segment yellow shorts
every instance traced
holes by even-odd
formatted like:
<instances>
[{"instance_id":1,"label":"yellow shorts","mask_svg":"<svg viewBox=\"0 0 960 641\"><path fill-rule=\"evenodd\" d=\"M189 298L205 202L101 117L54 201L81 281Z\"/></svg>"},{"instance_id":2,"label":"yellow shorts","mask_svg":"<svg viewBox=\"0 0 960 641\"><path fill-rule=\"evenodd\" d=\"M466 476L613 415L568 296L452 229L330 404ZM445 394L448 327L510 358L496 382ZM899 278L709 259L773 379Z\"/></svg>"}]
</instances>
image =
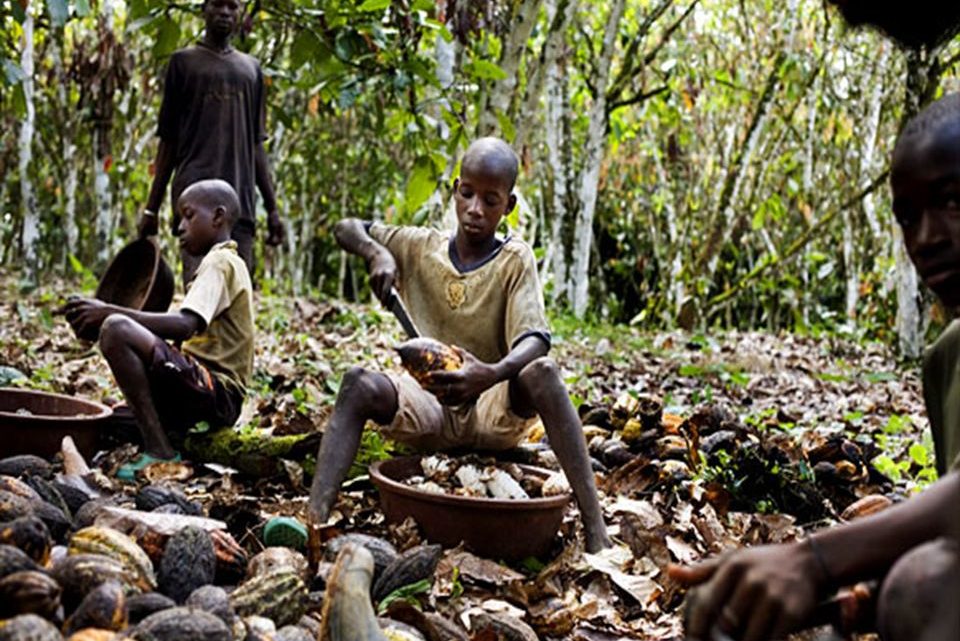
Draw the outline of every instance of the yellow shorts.
<instances>
[{"instance_id":1,"label":"yellow shorts","mask_svg":"<svg viewBox=\"0 0 960 641\"><path fill-rule=\"evenodd\" d=\"M387 437L422 450L440 450L462 447L485 450L501 450L514 447L524 439L529 429L536 420L536 416L525 418L512 412L510 407L509 380L499 383L481 394L475 403L453 406L442 405L434 395L423 389L413 377L405 373L386 373L397 391L398 409L390 425L381 427L381 432Z\"/></svg>"}]
</instances>

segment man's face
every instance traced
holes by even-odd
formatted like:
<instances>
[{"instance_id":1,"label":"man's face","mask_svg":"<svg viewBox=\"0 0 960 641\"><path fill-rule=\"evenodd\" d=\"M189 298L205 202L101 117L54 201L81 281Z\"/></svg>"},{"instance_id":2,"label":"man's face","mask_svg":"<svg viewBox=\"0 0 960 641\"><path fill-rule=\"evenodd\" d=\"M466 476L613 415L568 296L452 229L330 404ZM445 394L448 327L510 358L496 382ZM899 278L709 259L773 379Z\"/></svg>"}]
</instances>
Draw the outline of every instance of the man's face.
<instances>
[{"instance_id":1,"label":"man's face","mask_svg":"<svg viewBox=\"0 0 960 641\"><path fill-rule=\"evenodd\" d=\"M228 36L233 33L238 23L242 8L241 0L207 0L203 7L203 14L207 29L221 36Z\"/></svg>"},{"instance_id":2,"label":"man's face","mask_svg":"<svg viewBox=\"0 0 960 641\"><path fill-rule=\"evenodd\" d=\"M202 256L214 245L218 237L219 230L225 219L225 214L222 207L216 208L209 205L202 199L185 192L178 201L181 219L178 228L178 235L181 248L191 255L196 256Z\"/></svg>"},{"instance_id":3,"label":"man's face","mask_svg":"<svg viewBox=\"0 0 960 641\"><path fill-rule=\"evenodd\" d=\"M906 249L925 284L949 307L960 307L960 143L960 125L947 126L924 132L897 152L892 168L891 180L894 212L903 232Z\"/></svg>"},{"instance_id":4,"label":"man's face","mask_svg":"<svg viewBox=\"0 0 960 641\"><path fill-rule=\"evenodd\" d=\"M472 244L480 244L489 240L494 235L502 217L512 209L516 201L516 197L512 195L509 183L502 177L485 172L472 170L464 165L460 177L455 183L455 203L459 227L464 237Z\"/></svg>"},{"instance_id":5,"label":"man's face","mask_svg":"<svg viewBox=\"0 0 960 641\"><path fill-rule=\"evenodd\" d=\"M915 0L908 2L901 0L829 0L832 4L836 5L846 21L852 26L869 25L877 27L902 44L913 47L924 45L931 46L945 39L950 33L956 33L960 22L960 4L953 0Z\"/></svg>"}]
</instances>

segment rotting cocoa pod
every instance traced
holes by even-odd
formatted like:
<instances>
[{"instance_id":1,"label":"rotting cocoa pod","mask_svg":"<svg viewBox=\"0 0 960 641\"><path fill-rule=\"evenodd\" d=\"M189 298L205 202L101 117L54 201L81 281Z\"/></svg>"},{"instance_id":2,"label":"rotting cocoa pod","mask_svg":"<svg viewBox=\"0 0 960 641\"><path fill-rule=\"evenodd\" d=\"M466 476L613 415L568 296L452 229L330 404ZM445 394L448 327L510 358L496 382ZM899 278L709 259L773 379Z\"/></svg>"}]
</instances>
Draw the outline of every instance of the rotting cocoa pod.
<instances>
[{"instance_id":1,"label":"rotting cocoa pod","mask_svg":"<svg viewBox=\"0 0 960 641\"><path fill-rule=\"evenodd\" d=\"M296 572L282 569L269 574L257 576L245 582L230 594L230 602L239 616L246 617L254 615L268 617L278 625L284 625L295 622L307 611L307 591L305 585Z\"/></svg>"},{"instance_id":2,"label":"rotting cocoa pod","mask_svg":"<svg viewBox=\"0 0 960 641\"><path fill-rule=\"evenodd\" d=\"M23 614L36 614L45 618L52 618L60 606L60 600L61 588L57 582L44 573L36 571L23 571L10 574L0 579L0 618L5 618Z\"/></svg>"},{"instance_id":3,"label":"rotting cocoa pod","mask_svg":"<svg viewBox=\"0 0 960 641\"><path fill-rule=\"evenodd\" d=\"M24 481L16 477L4 475L0 475L0 490L12 493L21 497L29 501L34 502L43 500L36 490Z\"/></svg>"},{"instance_id":4,"label":"rotting cocoa pod","mask_svg":"<svg viewBox=\"0 0 960 641\"><path fill-rule=\"evenodd\" d=\"M138 510L147 511L152 511L163 505L174 504L183 509L182 513L197 516L203 516L202 508L199 503L190 500L181 492L173 488L157 485L147 485L140 489L135 498L135 503Z\"/></svg>"},{"instance_id":5,"label":"rotting cocoa pod","mask_svg":"<svg viewBox=\"0 0 960 641\"><path fill-rule=\"evenodd\" d=\"M475 636L489 630L497 639L504 641L539 641L535 632L531 627L521 620L509 615L501 614L494 615L486 612L480 612L471 615L471 629Z\"/></svg>"},{"instance_id":6,"label":"rotting cocoa pod","mask_svg":"<svg viewBox=\"0 0 960 641\"><path fill-rule=\"evenodd\" d=\"M328 561L334 561L346 544L351 543L358 544L370 551L374 560L374 581L378 578L387 566L396 561L399 555L395 547L389 542L381 538L359 533L349 533L334 538L327 542L323 553Z\"/></svg>"},{"instance_id":7,"label":"rotting cocoa pod","mask_svg":"<svg viewBox=\"0 0 960 641\"><path fill-rule=\"evenodd\" d=\"M615 429L619 430L623 429L627 421L636 416L639 405L636 395L629 392L623 392L618 396L610 410L609 414L611 426Z\"/></svg>"},{"instance_id":8,"label":"rotting cocoa pod","mask_svg":"<svg viewBox=\"0 0 960 641\"><path fill-rule=\"evenodd\" d=\"M841 518L847 521L871 515L890 507L893 503L891 499L885 496L877 494L871 494L860 499L849 505L841 514Z\"/></svg>"},{"instance_id":9,"label":"rotting cocoa pod","mask_svg":"<svg viewBox=\"0 0 960 641\"><path fill-rule=\"evenodd\" d=\"M424 613L425 625L424 633L425 632L429 641L468 641L468 637L465 631L460 628L457 624L435 613Z\"/></svg>"},{"instance_id":10,"label":"rotting cocoa pod","mask_svg":"<svg viewBox=\"0 0 960 641\"><path fill-rule=\"evenodd\" d=\"M169 596L178 603L183 603L190 594L199 587L214 583L216 568L216 555L213 544L208 533L204 530L194 526L188 526L171 536L165 547L158 574L158 584L160 592Z\"/></svg>"},{"instance_id":11,"label":"rotting cocoa pod","mask_svg":"<svg viewBox=\"0 0 960 641\"><path fill-rule=\"evenodd\" d=\"M51 573L63 589L62 599L66 612L72 612L87 594L101 584L112 580L121 584L128 593L139 592L135 575L121 563L112 558L97 554L77 554L67 556L55 563Z\"/></svg>"},{"instance_id":12,"label":"rotting cocoa pod","mask_svg":"<svg viewBox=\"0 0 960 641\"><path fill-rule=\"evenodd\" d=\"M406 551L387 567L374 585L372 594L375 601L381 600L399 587L420 581L433 575L442 553L442 547L438 545L420 545Z\"/></svg>"},{"instance_id":13,"label":"rotting cocoa pod","mask_svg":"<svg viewBox=\"0 0 960 641\"><path fill-rule=\"evenodd\" d=\"M84 628L94 628L119 631L125 628L128 624L128 610L123 586L119 583L114 581L109 581L98 586L86 595L66 621L63 626L65 634L72 634Z\"/></svg>"},{"instance_id":14,"label":"rotting cocoa pod","mask_svg":"<svg viewBox=\"0 0 960 641\"><path fill-rule=\"evenodd\" d=\"M64 542L73 525L71 518L59 508L47 502L41 502L34 505L33 515L42 520L46 525L51 535L52 539L56 542Z\"/></svg>"},{"instance_id":15,"label":"rotting cocoa pod","mask_svg":"<svg viewBox=\"0 0 960 641\"><path fill-rule=\"evenodd\" d=\"M266 575L279 570L289 570L295 572L305 583L310 577L310 570L306 558L297 551L284 547L269 547L251 558L248 565L247 579L262 575Z\"/></svg>"},{"instance_id":16,"label":"rotting cocoa pod","mask_svg":"<svg viewBox=\"0 0 960 641\"><path fill-rule=\"evenodd\" d=\"M19 455L0 459L0 474L15 477L22 477L26 475L43 478L51 478L53 475L53 468L50 463L39 456L29 455Z\"/></svg>"},{"instance_id":17,"label":"rotting cocoa pod","mask_svg":"<svg viewBox=\"0 0 960 641\"><path fill-rule=\"evenodd\" d=\"M90 495L87 491L66 483L54 481L53 486L60 495L65 503L70 515L74 515L88 502L96 497Z\"/></svg>"},{"instance_id":18,"label":"rotting cocoa pod","mask_svg":"<svg viewBox=\"0 0 960 641\"><path fill-rule=\"evenodd\" d=\"M143 592L149 592L157 588L157 580L155 576L153 565L146 553L130 536L108 527L92 526L76 531L71 537L68 549L68 554L101 554L116 560L133 573L136 578L137 585Z\"/></svg>"},{"instance_id":19,"label":"rotting cocoa pod","mask_svg":"<svg viewBox=\"0 0 960 641\"><path fill-rule=\"evenodd\" d=\"M357 544L348 543L341 549L328 582L322 615L322 631L319 641L388 641L380 628L370 598L370 589L374 568L374 560L369 550Z\"/></svg>"},{"instance_id":20,"label":"rotting cocoa pod","mask_svg":"<svg viewBox=\"0 0 960 641\"><path fill-rule=\"evenodd\" d=\"M649 429L660 430L663 414L663 403L661 399L652 395L640 395L637 399L637 414L642 424L644 429Z\"/></svg>"},{"instance_id":21,"label":"rotting cocoa pod","mask_svg":"<svg viewBox=\"0 0 960 641\"><path fill-rule=\"evenodd\" d=\"M15 572L26 571L38 571L41 569L33 559L20 549L11 545L4 544L0 544L0 579Z\"/></svg>"},{"instance_id":22,"label":"rotting cocoa pod","mask_svg":"<svg viewBox=\"0 0 960 641\"><path fill-rule=\"evenodd\" d=\"M130 631L130 637L136 641L231 641L232 633L225 623L210 613L195 608L177 607L155 613L147 617Z\"/></svg>"},{"instance_id":23,"label":"rotting cocoa pod","mask_svg":"<svg viewBox=\"0 0 960 641\"><path fill-rule=\"evenodd\" d=\"M4 490L0 490L0 520L5 521L15 520L14 519L33 515L34 506L41 503L25 498L19 494Z\"/></svg>"},{"instance_id":24,"label":"rotting cocoa pod","mask_svg":"<svg viewBox=\"0 0 960 641\"><path fill-rule=\"evenodd\" d=\"M45 565L49 559L52 542L48 528L43 521L33 516L22 517L6 523L0 524L0 544L11 545L19 549L40 565Z\"/></svg>"},{"instance_id":25,"label":"rotting cocoa pod","mask_svg":"<svg viewBox=\"0 0 960 641\"><path fill-rule=\"evenodd\" d=\"M72 517L69 506L59 490L53 481L37 477L27 476L24 481L36 491L43 501L55 507L72 519Z\"/></svg>"},{"instance_id":26,"label":"rotting cocoa pod","mask_svg":"<svg viewBox=\"0 0 960 641\"><path fill-rule=\"evenodd\" d=\"M78 510L75 515L75 526L78 528L84 528L94 525L97 518L105 507L116 505L116 497L105 497L89 501Z\"/></svg>"},{"instance_id":27,"label":"rotting cocoa pod","mask_svg":"<svg viewBox=\"0 0 960 641\"><path fill-rule=\"evenodd\" d=\"M581 421L582 425L590 425L600 427L609 432L612 427L610 420L610 411L607 407L601 406L590 409L581 415Z\"/></svg>"},{"instance_id":28,"label":"rotting cocoa pod","mask_svg":"<svg viewBox=\"0 0 960 641\"><path fill-rule=\"evenodd\" d=\"M135 625L150 615L154 613L176 607L176 603L168 597L157 592L148 593L130 596L127 600L128 619L131 625Z\"/></svg>"},{"instance_id":29,"label":"rotting cocoa pod","mask_svg":"<svg viewBox=\"0 0 960 641\"><path fill-rule=\"evenodd\" d=\"M429 373L436 371L454 371L463 366L463 359L452 347L434 339L423 337L408 340L395 347L400 357L403 367L422 385L429 383Z\"/></svg>"},{"instance_id":30,"label":"rotting cocoa pod","mask_svg":"<svg viewBox=\"0 0 960 641\"><path fill-rule=\"evenodd\" d=\"M0 622L0 641L63 641L63 637L55 626L44 618L34 614L24 614Z\"/></svg>"},{"instance_id":31,"label":"rotting cocoa pod","mask_svg":"<svg viewBox=\"0 0 960 641\"><path fill-rule=\"evenodd\" d=\"M197 589L187 598L185 606L203 610L221 619L228 627L232 627L237 617L230 600L229 596L223 588L211 585L207 585Z\"/></svg>"}]
</instances>

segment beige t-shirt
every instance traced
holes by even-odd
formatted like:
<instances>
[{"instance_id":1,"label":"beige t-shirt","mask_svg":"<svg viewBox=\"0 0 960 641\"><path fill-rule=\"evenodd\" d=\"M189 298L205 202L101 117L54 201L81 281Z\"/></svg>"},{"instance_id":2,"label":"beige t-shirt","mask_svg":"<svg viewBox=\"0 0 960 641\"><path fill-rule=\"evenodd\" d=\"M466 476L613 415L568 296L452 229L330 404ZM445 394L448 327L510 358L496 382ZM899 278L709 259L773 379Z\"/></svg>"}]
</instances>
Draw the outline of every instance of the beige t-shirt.
<instances>
[{"instance_id":1,"label":"beige t-shirt","mask_svg":"<svg viewBox=\"0 0 960 641\"><path fill-rule=\"evenodd\" d=\"M225 385L243 393L252 375L254 350L254 332L252 287L248 271L243 261L238 255L236 242L231 240L220 243L211 248L200 264L181 306L181 310L191 310L205 321L205 329L183 343L182 351L202 361Z\"/></svg>"},{"instance_id":2,"label":"beige t-shirt","mask_svg":"<svg viewBox=\"0 0 960 641\"><path fill-rule=\"evenodd\" d=\"M517 342L531 335L540 336L549 346L550 338L544 310L544 303L533 251L522 240L507 238L491 256L477 265L465 266L460 263L450 234L433 229L372 223L367 229L370 236L389 250L398 264L398 289L416 326L423 335L467 350L484 362L493 363L503 358Z\"/></svg>"}]
</instances>

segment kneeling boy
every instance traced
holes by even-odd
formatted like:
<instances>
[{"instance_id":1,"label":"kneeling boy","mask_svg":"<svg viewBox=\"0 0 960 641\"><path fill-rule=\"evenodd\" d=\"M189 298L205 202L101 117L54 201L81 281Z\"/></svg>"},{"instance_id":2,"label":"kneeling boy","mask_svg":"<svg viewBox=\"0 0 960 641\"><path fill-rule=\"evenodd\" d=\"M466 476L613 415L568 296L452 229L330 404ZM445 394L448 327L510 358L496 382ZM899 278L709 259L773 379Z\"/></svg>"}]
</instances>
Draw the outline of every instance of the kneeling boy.
<instances>
[{"instance_id":1,"label":"kneeling boy","mask_svg":"<svg viewBox=\"0 0 960 641\"><path fill-rule=\"evenodd\" d=\"M247 383L252 373L254 346L252 290L249 274L229 234L239 212L239 199L231 186L223 180L205 180L194 183L183 192L177 203L181 215L179 239L182 249L202 260L179 311L151 314L83 298L70 300L65 307L66 318L78 334L99 330L99 345L135 417L144 442L144 452L138 459L120 469L118 477L129 480L148 463L179 458L168 439L168 432L183 432L203 420L214 426L232 425L239 416ZM178 350L167 341L183 344Z\"/></svg>"},{"instance_id":2,"label":"kneeling boy","mask_svg":"<svg viewBox=\"0 0 960 641\"><path fill-rule=\"evenodd\" d=\"M385 302L396 283L416 325L425 335L459 347L465 360L461 370L435 373L425 390L409 375L384 374L356 367L346 372L319 451L309 508L312 523L325 521L355 455L366 420L378 422L389 436L428 451L462 446L498 451L517 445L539 414L552 446L579 502L588 552L609 545L579 418L569 399L557 365L546 355L551 345L533 250L520 239L496 237L497 224L517 203L513 190L518 171L517 157L507 144L499 139L483 138L471 144L462 161L461 176L454 185L458 226L454 235L419 227L401 227L348 219L338 223L334 234L342 247L367 259L373 290Z\"/></svg>"}]
</instances>

